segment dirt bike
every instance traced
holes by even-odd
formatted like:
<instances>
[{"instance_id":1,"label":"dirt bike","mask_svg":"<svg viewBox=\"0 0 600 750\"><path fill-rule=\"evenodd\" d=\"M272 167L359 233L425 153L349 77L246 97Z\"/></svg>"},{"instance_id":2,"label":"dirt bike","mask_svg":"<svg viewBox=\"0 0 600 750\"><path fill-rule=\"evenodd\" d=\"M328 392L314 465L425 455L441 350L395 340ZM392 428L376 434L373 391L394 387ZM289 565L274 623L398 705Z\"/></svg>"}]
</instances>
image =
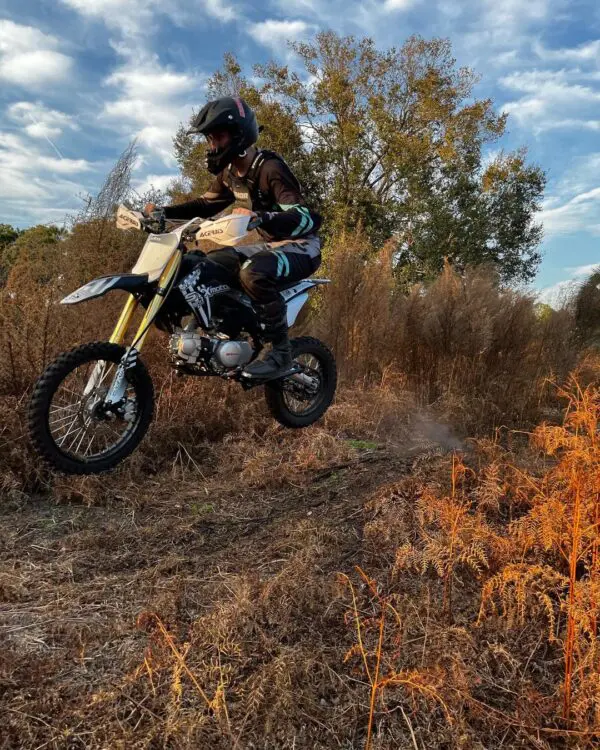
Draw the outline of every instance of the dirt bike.
<instances>
[{"instance_id":1,"label":"dirt bike","mask_svg":"<svg viewBox=\"0 0 600 750\"><path fill-rule=\"evenodd\" d=\"M116 220L119 229L142 229L150 233L130 274L107 275L87 283L60 301L67 306L98 298L116 289L128 292L128 298L109 341L84 344L58 356L36 381L29 404L28 423L31 442L40 456L59 471L72 474L93 474L112 469L136 449L150 426L154 407L154 385L139 354L152 324L169 334L170 363L181 375L210 376L237 381L244 390L263 385L267 406L274 418L287 427L298 428L312 424L322 416L334 398L337 377L335 359L327 346L313 337L292 338L292 366L272 381L245 377L244 368L263 348L262 332L249 296L211 276L209 255L191 253L202 266L202 284L180 286L182 260L187 251L186 243L208 239L220 245L233 246L258 224L259 220L247 214L233 214L213 220L195 218L166 231L164 217L158 212L149 217L119 205ZM307 279L280 290L287 307L288 326L293 325L311 290L330 281L326 279ZM123 343L137 306L147 309L129 345Z\"/></svg>"}]
</instances>

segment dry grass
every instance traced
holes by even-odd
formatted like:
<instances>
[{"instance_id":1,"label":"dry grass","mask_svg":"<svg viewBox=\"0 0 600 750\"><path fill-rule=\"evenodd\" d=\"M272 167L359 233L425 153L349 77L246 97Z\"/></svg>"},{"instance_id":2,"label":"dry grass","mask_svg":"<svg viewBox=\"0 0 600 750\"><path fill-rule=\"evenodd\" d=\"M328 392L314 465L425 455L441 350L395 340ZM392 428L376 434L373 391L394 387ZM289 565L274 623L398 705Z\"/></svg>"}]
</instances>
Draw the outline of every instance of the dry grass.
<instances>
[{"instance_id":1,"label":"dry grass","mask_svg":"<svg viewBox=\"0 0 600 750\"><path fill-rule=\"evenodd\" d=\"M520 439L476 442L462 455L429 449L410 459L379 433L376 447L357 447L318 428L293 438L268 429L258 442L232 443L235 459L225 477L222 456L180 464L165 472L56 482L52 502L15 493L5 501L0 589L4 650L0 670L7 719L2 747L132 747L407 748L592 747L598 723L596 630L598 613L597 437L598 390L568 391L572 404L563 427L540 427L528 445ZM270 450L286 479L265 480L265 449ZM571 586L573 538L578 552Z\"/></svg>"},{"instance_id":2,"label":"dry grass","mask_svg":"<svg viewBox=\"0 0 600 750\"><path fill-rule=\"evenodd\" d=\"M561 383L575 364L577 356L572 315L567 310L538 312L532 296L499 287L493 273L485 269L471 270L462 278L447 266L438 280L428 287L415 286L408 295L399 294L394 285L393 253L391 245L368 260L364 260L364 237L343 237L329 255L325 272L337 282L325 290L319 306L318 325L334 347L342 366L342 377L353 383L379 382L390 370L401 375L404 388L414 393L419 405L433 406L458 428L469 434L487 432L501 425L535 424L541 408L555 397L551 382Z\"/></svg>"},{"instance_id":3,"label":"dry grass","mask_svg":"<svg viewBox=\"0 0 600 750\"><path fill-rule=\"evenodd\" d=\"M389 250L365 263L359 256L360 239L348 239L330 256L328 273L336 279L304 324L335 346L343 378L337 398L321 424L302 432L287 431L272 422L258 393L245 394L224 382L175 381L167 366L163 335L156 332L144 352L157 388L156 421L139 451L121 468L105 477L69 478L52 475L31 455L24 438L23 405L43 362L76 343L108 335L119 302L65 311L45 301L106 270L105 256L117 271L136 250L111 230L80 227L51 263L59 288L52 290L26 271L36 263L35 252L16 267L0 297L0 535L0 629L6 646L0 654L0 704L5 714L0 749L12 748L381 748L592 747L598 730L598 452L597 434L599 363L593 355L581 360L570 388L558 395L554 386L576 362L567 313L540 317L528 297L498 289L489 275L476 271L459 280L448 268L435 285L400 297L394 290ZM524 434L545 412L554 423ZM493 435L469 442L465 434ZM558 406L568 414L561 427Z\"/></svg>"},{"instance_id":4,"label":"dry grass","mask_svg":"<svg viewBox=\"0 0 600 750\"><path fill-rule=\"evenodd\" d=\"M509 451L497 443L475 444L472 452L431 462L416 461L412 476L377 491L369 505L375 516L365 527L371 558L353 579L348 603L349 629L356 634L346 657L368 678L372 700L367 743L374 727L388 738L401 737L389 715L398 705L411 719L411 729L424 746L440 746L431 734L432 717L439 708L456 746L517 747L525 743L537 747L593 747L600 736L600 668L597 645L600 610L600 581L598 565L600 461L598 437L600 394L597 369L596 384L583 389L575 379L562 394L568 404L564 425L538 427L531 435L530 447ZM355 584L363 580L360 596Z\"/></svg>"}]
</instances>

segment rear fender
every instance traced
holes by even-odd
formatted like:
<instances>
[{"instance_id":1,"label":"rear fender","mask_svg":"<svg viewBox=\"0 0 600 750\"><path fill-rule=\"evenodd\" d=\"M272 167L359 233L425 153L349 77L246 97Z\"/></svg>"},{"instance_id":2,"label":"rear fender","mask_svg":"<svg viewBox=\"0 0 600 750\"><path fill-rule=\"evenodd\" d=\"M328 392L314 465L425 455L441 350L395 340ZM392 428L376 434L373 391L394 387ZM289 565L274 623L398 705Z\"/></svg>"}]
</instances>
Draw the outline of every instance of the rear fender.
<instances>
[{"instance_id":1,"label":"rear fender","mask_svg":"<svg viewBox=\"0 0 600 750\"><path fill-rule=\"evenodd\" d=\"M287 323L288 327L293 326L300 311L308 299L308 293L297 294L294 298L287 302L286 310L287 314Z\"/></svg>"},{"instance_id":2,"label":"rear fender","mask_svg":"<svg viewBox=\"0 0 600 750\"><path fill-rule=\"evenodd\" d=\"M308 299L308 293L310 289L320 285L330 283L329 279L307 279L297 283L293 286L283 290L280 293L286 303L287 309L287 321L288 327L291 327L295 322L300 311Z\"/></svg>"},{"instance_id":3,"label":"rear fender","mask_svg":"<svg viewBox=\"0 0 600 750\"><path fill-rule=\"evenodd\" d=\"M143 291L145 287L149 287L148 274L122 274L100 277L89 282L76 290L61 300L60 303L69 305L104 296L107 292L115 290L122 290L132 294Z\"/></svg>"}]
</instances>

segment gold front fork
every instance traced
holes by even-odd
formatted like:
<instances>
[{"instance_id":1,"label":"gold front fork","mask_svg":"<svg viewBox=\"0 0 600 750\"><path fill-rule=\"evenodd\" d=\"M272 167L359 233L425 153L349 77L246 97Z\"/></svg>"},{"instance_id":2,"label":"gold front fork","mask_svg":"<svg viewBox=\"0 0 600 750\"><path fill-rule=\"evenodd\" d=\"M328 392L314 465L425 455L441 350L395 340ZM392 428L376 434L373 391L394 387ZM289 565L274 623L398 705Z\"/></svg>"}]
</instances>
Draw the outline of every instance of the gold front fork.
<instances>
[{"instance_id":1,"label":"gold front fork","mask_svg":"<svg viewBox=\"0 0 600 750\"><path fill-rule=\"evenodd\" d=\"M133 295L129 295L120 317L114 330L109 340L112 343L121 344L123 341L127 330L138 305L138 301Z\"/></svg>"},{"instance_id":2,"label":"gold front fork","mask_svg":"<svg viewBox=\"0 0 600 750\"><path fill-rule=\"evenodd\" d=\"M151 324L159 311L164 301L166 293L170 288L175 277L179 270L183 253L177 249L167 263L159 279L157 292L150 303L133 339L133 345L137 351L140 351ZM128 328L139 303L133 295L129 295L119 319L109 341L113 343L122 344Z\"/></svg>"},{"instance_id":3,"label":"gold front fork","mask_svg":"<svg viewBox=\"0 0 600 750\"><path fill-rule=\"evenodd\" d=\"M125 393L127 384L125 370L135 365L137 354L140 351L148 331L172 286L181 263L182 255L181 250L177 249L167 263L159 279L157 290L149 305L132 342L118 367L105 399L105 404L114 405L121 403ZM111 343L121 344L124 340L128 328L138 304L138 300L130 294L110 339ZM99 362L94 370L87 387L88 391L94 387L101 374L105 363Z\"/></svg>"},{"instance_id":4,"label":"gold front fork","mask_svg":"<svg viewBox=\"0 0 600 750\"><path fill-rule=\"evenodd\" d=\"M167 263L159 279L157 291L149 305L133 339L132 347L139 352L143 344L151 325L163 304L166 296L171 287L180 267L182 256L181 250L177 249ZM110 339L111 343L122 343L134 313L139 303L131 294L127 301L116 326Z\"/></svg>"}]
</instances>

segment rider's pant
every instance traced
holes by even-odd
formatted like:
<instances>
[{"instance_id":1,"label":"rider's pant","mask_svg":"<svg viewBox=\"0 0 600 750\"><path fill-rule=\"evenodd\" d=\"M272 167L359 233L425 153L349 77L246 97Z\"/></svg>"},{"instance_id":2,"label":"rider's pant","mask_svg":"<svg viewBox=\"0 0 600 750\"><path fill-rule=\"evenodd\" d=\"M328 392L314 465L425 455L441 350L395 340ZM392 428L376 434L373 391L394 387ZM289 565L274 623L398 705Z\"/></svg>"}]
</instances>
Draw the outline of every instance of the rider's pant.
<instances>
[{"instance_id":1,"label":"rider's pant","mask_svg":"<svg viewBox=\"0 0 600 750\"><path fill-rule=\"evenodd\" d=\"M252 300L260 304L265 304L278 299L280 290L311 275L319 268L321 262L320 241L316 234L299 240L292 240L283 242L265 243L219 249L207 254L207 259L217 266L216 277L237 287L236 281Z\"/></svg>"}]
</instances>

